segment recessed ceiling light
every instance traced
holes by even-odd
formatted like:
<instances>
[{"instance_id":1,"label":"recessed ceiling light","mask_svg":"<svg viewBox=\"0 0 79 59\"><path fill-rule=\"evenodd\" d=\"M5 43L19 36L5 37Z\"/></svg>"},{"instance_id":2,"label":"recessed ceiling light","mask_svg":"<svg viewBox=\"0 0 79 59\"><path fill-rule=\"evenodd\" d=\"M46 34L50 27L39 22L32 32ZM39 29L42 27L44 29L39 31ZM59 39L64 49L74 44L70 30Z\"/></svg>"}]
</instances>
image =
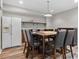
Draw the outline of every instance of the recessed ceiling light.
<instances>
[{"instance_id":1,"label":"recessed ceiling light","mask_svg":"<svg viewBox=\"0 0 79 59\"><path fill-rule=\"evenodd\" d=\"M74 0L74 3L78 3L78 0Z\"/></svg>"},{"instance_id":2,"label":"recessed ceiling light","mask_svg":"<svg viewBox=\"0 0 79 59\"><path fill-rule=\"evenodd\" d=\"M23 4L23 1L21 0L19 2L19 4Z\"/></svg>"}]
</instances>

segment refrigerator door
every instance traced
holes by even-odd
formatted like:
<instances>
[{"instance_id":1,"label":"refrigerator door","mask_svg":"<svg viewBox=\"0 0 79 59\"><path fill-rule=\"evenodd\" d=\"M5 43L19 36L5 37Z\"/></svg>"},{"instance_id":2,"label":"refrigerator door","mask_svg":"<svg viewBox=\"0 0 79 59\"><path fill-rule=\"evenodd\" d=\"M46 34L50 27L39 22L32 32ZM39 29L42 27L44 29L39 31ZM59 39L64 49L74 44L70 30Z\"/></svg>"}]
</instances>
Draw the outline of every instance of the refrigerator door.
<instances>
[{"instance_id":1,"label":"refrigerator door","mask_svg":"<svg viewBox=\"0 0 79 59\"><path fill-rule=\"evenodd\" d=\"M15 46L20 46L21 44L21 18L13 17L12 18L12 47Z\"/></svg>"},{"instance_id":2,"label":"refrigerator door","mask_svg":"<svg viewBox=\"0 0 79 59\"><path fill-rule=\"evenodd\" d=\"M11 17L7 17L3 16L2 19L2 46L3 50L5 48L11 47L11 37L12 39L11 34Z\"/></svg>"}]
</instances>

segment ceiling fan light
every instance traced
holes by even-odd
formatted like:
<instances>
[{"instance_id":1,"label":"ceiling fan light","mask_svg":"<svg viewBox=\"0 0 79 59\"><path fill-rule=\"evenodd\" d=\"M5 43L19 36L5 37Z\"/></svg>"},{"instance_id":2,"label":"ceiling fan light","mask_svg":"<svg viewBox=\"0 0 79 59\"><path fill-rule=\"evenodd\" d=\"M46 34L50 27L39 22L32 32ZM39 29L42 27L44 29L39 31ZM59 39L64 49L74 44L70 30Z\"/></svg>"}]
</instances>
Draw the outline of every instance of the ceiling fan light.
<instances>
[{"instance_id":1,"label":"ceiling fan light","mask_svg":"<svg viewBox=\"0 0 79 59\"><path fill-rule=\"evenodd\" d=\"M43 16L48 17L52 17L52 14L46 14Z\"/></svg>"},{"instance_id":2,"label":"ceiling fan light","mask_svg":"<svg viewBox=\"0 0 79 59\"><path fill-rule=\"evenodd\" d=\"M78 3L78 0L74 0L74 3Z\"/></svg>"}]
</instances>

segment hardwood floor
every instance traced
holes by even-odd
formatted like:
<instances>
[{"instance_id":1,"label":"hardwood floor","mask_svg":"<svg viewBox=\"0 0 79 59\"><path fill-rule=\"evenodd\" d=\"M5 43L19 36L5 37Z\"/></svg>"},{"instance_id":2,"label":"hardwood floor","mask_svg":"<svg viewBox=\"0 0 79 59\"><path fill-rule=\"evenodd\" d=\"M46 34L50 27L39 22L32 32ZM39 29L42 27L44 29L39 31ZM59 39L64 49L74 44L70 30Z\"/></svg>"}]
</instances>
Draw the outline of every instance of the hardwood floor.
<instances>
[{"instance_id":1,"label":"hardwood floor","mask_svg":"<svg viewBox=\"0 0 79 59\"><path fill-rule=\"evenodd\" d=\"M22 51L23 47L18 47L16 48L5 49L0 56L0 59L26 59L23 53L23 49Z\"/></svg>"},{"instance_id":2,"label":"hardwood floor","mask_svg":"<svg viewBox=\"0 0 79 59\"><path fill-rule=\"evenodd\" d=\"M16 48L12 48L3 50L2 54L0 55L0 59L27 59L25 56L25 54L23 54L23 47L14 47ZM78 58L77 54L78 56L77 51L78 47L74 47L73 50L74 48L74 54L75 58L73 59L78 59L77 56ZM71 56L71 54L69 52L67 55L67 59L72 59ZM60 57L63 57L59 54L57 54L57 59L63 59ZM40 55L35 55L38 56L33 59L42 59L40 57L42 56ZM51 56L51 59L53 59L52 56ZM46 59L50 59L50 58L46 58ZM27 58L30 59L30 58L31 57Z\"/></svg>"},{"instance_id":3,"label":"hardwood floor","mask_svg":"<svg viewBox=\"0 0 79 59\"><path fill-rule=\"evenodd\" d=\"M30 55L29 58L26 58L24 53L23 52L23 47L14 47L16 48L11 48L3 50L2 54L0 55L0 59L30 59ZM35 57L35 59L39 59L40 55L37 56L39 57Z\"/></svg>"}]
</instances>

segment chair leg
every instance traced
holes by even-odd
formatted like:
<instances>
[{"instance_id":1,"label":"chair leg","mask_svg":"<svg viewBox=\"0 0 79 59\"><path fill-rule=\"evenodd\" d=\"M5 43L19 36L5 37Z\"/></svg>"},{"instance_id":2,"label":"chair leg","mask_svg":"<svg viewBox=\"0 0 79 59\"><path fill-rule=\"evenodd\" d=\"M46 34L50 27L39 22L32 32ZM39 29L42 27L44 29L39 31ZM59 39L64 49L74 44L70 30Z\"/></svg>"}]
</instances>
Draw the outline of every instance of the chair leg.
<instances>
[{"instance_id":1,"label":"chair leg","mask_svg":"<svg viewBox=\"0 0 79 59\"><path fill-rule=\"evenodd\" d=\"M26 48L26 44L25 42L23 53L25 53Z\"/></svg>"},{"instance_id":2,"label":"chair leg","mask_svg":"<svg viewBox=\"0 0 79 59\"><path fill-rule=\"evenodd\" d=\"M74 59L72 48L72 45L70 45L71 55L72 55L72 59Z\"/></svg>"},{"instance_id":3,"label":"chair leg","mask_svg":"<svg viewBox=\"0 0 79 59\"><path fill-rule=\"evenodd\" d=\"M65 49L61 48L61 52L62 52L63 59L65 59L64 56L64 50Z\"/></svg>"},{"instance_id":4,"label":"chair leg","mask_svg":"<svg viewBox=\"0 0 79 59\"><path fill-rule=\"evenodd\" d=\"M56 59L56 50L57 49L53 48L53 59Z\"/></svg>"},{"instance_id":5,"label":"chair leg","mask_svg":"<svg viewBox=\"0 0 79 59\"><path fill-rule=\"evenodd\" d=\"M26 58L28 58L30 50L29 46L28 48L27 46Z\"/></svg>"},{"instance_id":6,"label":"chair leg","mask_svg":"<svg viewBox=\"0 0 79 59\"><path fill-rule=\"evenodd\" d=\"M63 59L66 59L65 49L63 48L61 48L61 52L63 57Z\"/></svg>"},{"instance_id":7,"label":"chair leg","mask_svg":"<svg viewBox=\"0 0 79 59\"><path fill-rule=\"evenodd\" d=\"M65 59L66 59L66 48L64 46L64 51Z\"/></svg>"},{"instance_id":8,"label":"chair leg","mask_svg":"<svg viewBox=\"0 0 79 59\"><path fill-rule=\"evenodd\" d=\"M32 47L32 55L31 59L33 59L34 55L34 47Z\"/></svg>"}]
</instances>

